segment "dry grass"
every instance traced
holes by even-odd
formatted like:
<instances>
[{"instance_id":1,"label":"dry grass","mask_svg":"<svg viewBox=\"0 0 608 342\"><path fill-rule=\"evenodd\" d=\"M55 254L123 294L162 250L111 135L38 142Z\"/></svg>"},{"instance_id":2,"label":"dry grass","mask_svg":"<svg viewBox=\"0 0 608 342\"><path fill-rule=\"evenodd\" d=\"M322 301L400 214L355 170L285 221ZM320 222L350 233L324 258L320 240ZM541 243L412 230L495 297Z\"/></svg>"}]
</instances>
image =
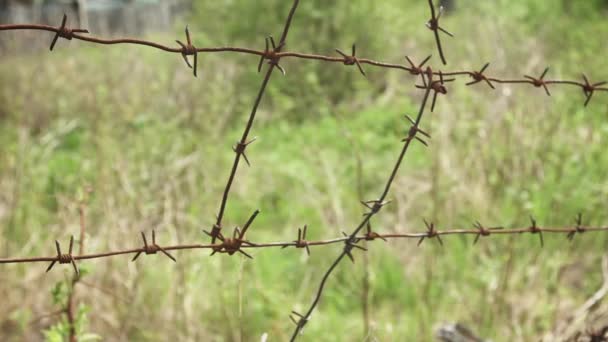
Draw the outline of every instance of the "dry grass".
<instances>
[{"instance_id":1,"label":"dry grass","mask_svg":"<svg viewBox=\"0 0 608 342\"><path fill-rule=\"evenodd\" d=\"M230 149L243 120L243 108L250 105L255 78L243 70L242 64L227 57L205 57L203 80L193 80L179 60L134 47L85 48L74 42L56 53L6 57L0 63L0 144L0 221L5 234L0 237L1 253L16 256L53 254L52 239L64 242L79 230L75 199L85 184L95 189L88 207L88 251L138 246L140 230L156 229L163 244L202 240L201 230L210 228L231 159ZM606 96L598 96L587 111L581 108L582 94L560 89L549 99L539 89L465 87L456 83L424 126L434 136L429 150L415 146L396 182L391 205L375 224L376 229L384 231L422 230L422 217L433 218L441 227L467 226L477 219L489 225L525 225L529 213L545 224L569 224L581 210L590 224L607 222L606 205L608 160L604 153L608 136ZM547 237L544 251L538 248L538 240L526 237L484 240L474 249L469 239L448 239L445 249L428 243L417 249L413 242L374 243L370 248L371 340L431 340L437 322L461 321L495 341L554 340L552 333L603 284L599 264L607 237L586 235L572 243ZM297 120L286 120L276 112L294 107L297 96L280 97L284 82L309 82L300 74L290 72L271 89L254 132L261 139L248 153L254 167L241 169L227 213L231 224L242 223L255 206L263 209L250 238L257 240L292 239L298 226L308 223L311 238L334 236L352 226L358 217L356 159L349 152L352 141L340 139L345 130L353 134L360 154L375 156L362 165L364 198L376 193L398 149L398 139L405 129L401 113L414 108L420 94L409 89L414 80L399 73L372 72L370 81L386 85L379 99L365 92L355 103L335 104L322 101L318 113L296 112ZM272 341L286 339L291 329L286 316L291 309L301 310L309 301L319 277L336 251L328 247L307 258L300 250L258 251L253 262L223 256L210 258L199 252L177 253L178 264L150 256L131 264L121 257L82 264L91 270L77 290L77 301L90 308L88 330L108 340L257 340L266 332ZM478 67L490 60L492 74L516 76L539 71L551 63L553 77L575 77L583 70L601 70L596 79L605 78L606 62L594 55L595 36L583 46L558 46L550 33L543 31L537 36L513 25L513 17L492 14L481 20L477 12L464 11L446 20L460 38L446 43L449 59L460 68ZM44 265L10 265L0 272L0 293L5 297L4 318L0 320L1 340L39 340L58 317L39 318L58 309L49 296L54 285L65 280L68 268L44 274ZM361 303L348 299L360 297L363 268L343 264L301 340L362 340ZM419 22L413 36L403 34L401 46L410 54L423 55L433 47ZM328 74L356 72L333 64L326 68ZM577 27L582 34L596 31L597 27L590 24ZM557 46L576 53L556 53ZM563 41L574 45L575 39L566 35Z\"/></svg>"}]
</instances>

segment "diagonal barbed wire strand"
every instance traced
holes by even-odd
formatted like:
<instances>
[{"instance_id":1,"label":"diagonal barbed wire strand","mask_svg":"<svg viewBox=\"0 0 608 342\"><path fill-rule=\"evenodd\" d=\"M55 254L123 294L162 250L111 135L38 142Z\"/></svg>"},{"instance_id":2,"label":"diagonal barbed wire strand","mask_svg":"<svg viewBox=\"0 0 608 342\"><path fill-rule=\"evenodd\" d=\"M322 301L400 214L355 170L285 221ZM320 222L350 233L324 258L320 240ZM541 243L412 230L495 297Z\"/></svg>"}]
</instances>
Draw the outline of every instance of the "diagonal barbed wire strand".
<instances>
[{"instance_id":1,"label":"diagonal barbed wire strand","mask_svg":"<svg viewBox=\"0 0 608 342\"><path fill-rule=\"evenodd\" d=\"M412 141L412 139L408 139L404 143L403 147L399 156L385 185L382 193L377 200L373 200L369 207L370 211L364 215L363 219L344 242L344 248L323 276L313 301L309 308L303 316L294 312L299 318L296 323L296 327L291 337L291 341L295 340L310 318L310 316L320 301L326 282L333 271L346 255L354 261L351 251L358 241L356 238L357 234L369 223L374 215L378 213L385 204L385 199L389 192L398 171ZM432 72L429 67L428 83L418 114L412 127L418 127L422 119L428 98L431 92ZM424 73L420 77L425 78Z\"/></svg>"},{"instance_id":2,"label":"diagonal barbed wire strand","mask_svg":"<svg viewBox=\"0 0 608 342\"><path fill-rule=\"evenodd\" d=\"M248 141L248 137L254 122L258 107L264 94L267 85L274 69L278 65L280 57L274 57L269 60L269 65L259 90L246 125L241 138L234 150L236 154L226 185L224 189L216 222L210 234L213 244L221 233L223 216L228 200L229 193L236 174L241 156L245 157L245 149L253 140ZM286 41L287 37L295 12L300 0L295 0L287 17L279 42L278 46L273 46L275 55L280 52ZM265 56L263 54L260 62L262 62ZM246 158L247 164L250 164Z\"/></svg>"}]
</instances>

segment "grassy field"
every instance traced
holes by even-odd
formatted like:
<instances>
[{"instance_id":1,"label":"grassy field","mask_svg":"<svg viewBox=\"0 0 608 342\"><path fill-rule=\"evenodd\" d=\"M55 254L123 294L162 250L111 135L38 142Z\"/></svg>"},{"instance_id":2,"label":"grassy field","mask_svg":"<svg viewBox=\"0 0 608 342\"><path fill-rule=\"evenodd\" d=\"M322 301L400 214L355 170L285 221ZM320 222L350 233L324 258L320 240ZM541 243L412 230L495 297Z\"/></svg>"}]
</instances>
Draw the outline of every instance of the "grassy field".
<instances>
[{"instance_id":1,"label":"grassy field","mask_svg":"<svg viewBox=\"0 0 608 342\"><path fill-rule=\"evenodd\" d=\"M61 39L55 51L19 53L19 33L0 33L5 47L0 64L0 257L53 255L55 238L64 244L79 231L78 200L88 186L93 190L86 203L87 252L140 246L139 232L155 229L160 244L208 242L202 231L212 227L233 157L231 147L240 136L262 76L256 72L257 58L227 54L200 55L199 78L194 79L180 57L138 46L98 46ZM526 227L532 214L541 226L570 226L581 211L586 225L608 225L608 93L597 93L586 109L580 88L551 87L551 98L541 89L514 85L467 87L457 80L421 126L433 136L428 149L416 143L407 155L389 197L393 200L372 223L379 232L424 231L423 218L436 222L440 229L471 226L477 220L489 226ZM542 250L536 236L490 237L472 247L472 238L445 237L443 247L430 240L417 247L415 241L370 242L367 256L355 251L356 264L342 263L331 278L322 300L300 341L433 341L435 328L443 322L461 322L492 341L556 341L564 326L585 329L568 323L573 313L602 286L601 262L608 235L587 233L569 242L562 236L545 236ZM240 167L226 211L226 227L242 225L256 208L262 211L247 234L252 241L294 240L298 227L308 224L310 239L336 237L355 228L363 211L358 199L377 198L399 152L408 125L402 114L416 112L422 96L410 74L367 67L365 79L353 67L302 60L285 60L286 76L274 75L252 131L259 140L247 150L252 167ZM287 314L308 308L321 276L341 250L336 246L315 248L310 257L298 249L252 251L254 260L199 251L176 252L177 264L161 256L144 256L132 264L124 256L80 263L86 274L76 288L81 339L152 341L176 340L257 341L266 333L269 341L286 341L293 328ZM582 71L596 81L608 79L606 4L601 1L464 1L442 23L457 37L444 40L450 70L479 68L490 61L489 74L507 78L536 75L550 65L549 78L580 79ZM423 26L429 16L425 1L339 2L303 1L293 25L287 50L333 54L336 47L346 51L354 41L360 56L402 63L406 54L417 60L436 52L431 32ZM50 314L61 308L72 268L61 267L44 274L46 265L1 265L0 278L3 314L0 318L1 341L40 340L61 341L67 331L64 317ZM262 2L198 3L189 21L196 46L237 45L261 48L265 34L279 34L289 3L274 0ZM369 275L369 331L365 333L362 298L364 275ZM172 33L147 37L168 44L183 34L181 26ZM430 63L440 68L438 55ZM607 312L601 304L594 312Z\"/></svg>"}]
</instances>

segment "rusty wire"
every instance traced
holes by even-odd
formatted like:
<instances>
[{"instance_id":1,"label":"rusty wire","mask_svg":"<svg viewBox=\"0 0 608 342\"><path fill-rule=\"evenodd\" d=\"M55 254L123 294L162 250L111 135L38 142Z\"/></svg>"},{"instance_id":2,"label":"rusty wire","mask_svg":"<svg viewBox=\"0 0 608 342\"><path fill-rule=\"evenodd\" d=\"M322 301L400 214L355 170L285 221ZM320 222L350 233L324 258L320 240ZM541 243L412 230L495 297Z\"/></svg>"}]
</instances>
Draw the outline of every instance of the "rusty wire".
<instances>
[{"instance_id":1,"label":"rusty wire","mask_svg":"<svg viewBox=\"0 0 608 342\"><path fill-rule=\"evenodd\" d=\"M405 56L410 65L380 61L355 56L355 45L353 44L353 53L349 55L337 49L338 56L332 56L310 53L306 53L291 51L281 51L285 46L285 38L281 37L279 44L270 49L267 43L265 50L258 50L250 48L225 46L221 47L195 47L189 39L190 35L188 28L186 28L188 45L178 42L179 47L173 47L146 40L130 38L105 39L84 34L86 30L68 28L64 25L57 26L29 24L7 24L0 26L0 31L17 30L31 30L46 31L55 33L52 46L57 37L79 40L102 45L129 44L147 46L171 53L179 53L186 61L188 66L196 70L196 65L191 65L185 57L189 55L195 55L199 53L215 53L228 52L254 55L260 58L257 70L261 70L262 62L267 59L269 66L278 66L278 61L283 58L290 58L314 60L325 62L341 63L345 65L357 65L360 72L364 75L363 65L367 65L382 68L403 70L414 75L418 75L423 71L422 67L430 58L425 59L419 66L413 64L409 56ZM569 85L579 87L585 96L585 107L595 91L608 91L607 81L591 83L585 74L581 75L582 80L544 80L545 73L537 79L528 75L518 78L507 78L491 77L483 74L485 67L481 70L433 71L433 75L454 76L460 77L467 76L478 82L469 82L468 85L478 83L480 79L486 82L489 86L494 83L503 84L528 84L535 87L543 87L549 96L548 85ZM441 56L443 51L437 44ZM270 35L265 41L273 40ZM289 26L293 15L288 20ZM266 85L263 81L261 89Z\"/></svg>"},{"instance_id":2,"label":"rusty wire","mask_svg":"<svg viewBox=\"0 0 608 342\"><path fill-rule=\"evenodd\" d=\"M426 228L417 232L397 233L379 233L370 229L353 237L347 236L316 240L307 240L301 229L297 240L269 242L256 242L245 239L242 230L240 235L241 245L235 247L234 242L210 244L186 244L157 246L156 252L185 250L206 249L222 253L233 254L245 249L282 248L294 247L306 249L310 254L310 248L329 245L344 243L350 239L355 242L380 240L409 239L419 240L423 238L428 239L451 235L469 235L475 237L474 243L482 237L505 235L538 234L554 234L563 235L569 240L573 240L574 236L589 232L608 232L608 226L584 226L578 223L574 225L561 227L547 227L533 226L505 229L498 227L485 227L475 223L474 228L460 228L438 229L435 223L432 231ZM146 251L151 252L152 245L142 247L78 255L71 255L71 259L67 260L67 264L71 264L71 260L77 261L82 260L97 259L123 255L152 254L157 253L146 253ZM0 264L6 264L46 262L60 262L66 256L52 256L13 258L0 258Z\"/></svg>"},{"instance_id":3,"label":"rusty wire","mask_svg":"<svg viewBox=\"0 0 608 342\"><path fill-rule=\"evenodd\" d=\"M527 75L520 78L505 79L487 76L488 63L478 70L445 71L424 67L431 57L427 57L417 66L409 56L405 56L406 64L389 63L356 56L356 45L352 44L351 55L335 48L339 57L290 51L283 51L299 0L294 0L277 44L272 36L266 36L264 50L239 47L195 47L188 25L185 29L186 43L176 39L177 47L165 45L151 41L129 38L107 39L90 36L88 30L81 28L69 28L65 14L59 26L28 24L18 24L0 25L0 31L17 30L29 30L46 31L54 33L50 46L52 52L59 38L72 39L103 45L128 44L148 46L170 53L179 53L187 66L192 69L194 77L198 75L199 53L215 53L226 52L259 56L257 68L260 73L265 60L268 66L241 137L232 148L235 157L223 191L215 223L210 231L204 232L211 237L211 244L186 244L162 246L156 243L155 231L152 232L152 244L148 244L145 235L142 231L143 247L90 254L72 254L73 238L71 238L69 252L62 255L59 243L56 242L57 255L46 257L11 258L0 259L0 264L50 262L47 272L57 263L71 264L78 280L78 269L76 261L103 258L134 253L133 262L142 254L155 254L159 251L175 262L175 258L168 251L182 250L209 249L212 253L241 254L253 258L243 249L256 248L288 247L303 248L310 254L310 247L339 244L343 244L342 251L323 276L311 305L304 314L292 311L291 320L297 325L290 340L295 340L306 324L321 298L326 282L333 271L345 256L354 262L353 249L366 250L357 244L361 241L404 239L417 239L419 245L426 239L435 239L443 246L442 235L474 235L474 245L480 238L493 235L538 234L540 245L544 245L543 234L564 234L569 240L585 232L608 231L608 227L582 226L582 216L578 216L575 225L563 227L540 227L532 217L530 227L504 229L500 227L487 228L477 221L472 229L439 229L435 223L424 221L426 228L423 232L386 234L378 233L371 228L371 220L390 201L386 200L396 175L413 139L425 145L431 136L419 127L432 91L431 111L433 112L438 94L447 94L446 83L462 77L470 77L467 86L484 83L492 89L498 84L528 84L534 87L541 88L550 96L549 86L568 85L580 88L585 96L584 106L588 105L596 91L607 91L606 82L592 82L582 73L582 81L570 80L546 79L549 67L537 78ZM348 66L356 65L359 72L366 77L363 65L391 69L399 69L421 78L422 84L416 86L424 91L422 102L415 120L406 115L411 125L403 141L403 147L378 199L361 202L368 210L359 224L349 235L323 240L306 240L307 225L300 229L296 240L273 242L252 242L244 236L260 210L254 212L241 230L236 226L231 237L225 237L222 233L224 215L231 189L242 157L247 165L251 164L245 153L246 149L256 138L249 138L258 109L275 66L284 76L285 70L279 63L282 58L294 58L342 64ZM428 0L431 16L426 26L433 31L439 55L443 64L447 64L439 35L440 31L452 37L452 34L439 25L442 9L436 14L432 0ZM188 59L190 55L193 59L192 65Z\"/></svg>"},{"instance_id":4,"label":"rusty wire","mask_svg":"<svg viewBox=\"0 0 608 342\"><path fill-rule=\"evenodd\" d=\"M255 139L248 140L249 133L253 125L258 108L267 86L273 71L275 67L279 68L282 73L285 74L284 69L279 65L281 49L285 46L287 37L295 11L299 3L299 0L295 0L286 20L278 45L276 45L272 36L267 37L266 41L266 47L258 64L258 71L261 71L263 60L267 59L269 65L259 90L246 125L240 140L233 149L235 153L235 157L222 197L216 220L209 235L215 244L216 239L221 237L222 222L230 190L236 174L241 156L243 156L247 164L251 164L245 154L246 147L252 143ZM272 45L272 50L269 50L269 40ZM258 214L256 210L251 220ZM235 241L233 239L226 241ZM243 230L243 234L246 228Z\"/></svg>"},{"instance_id":5,"label":"rusty wire","mask_svg":"<svg viewBox=\"0 0 608 342\"><path fill-rule=\"evenodd\" d=\"M438 14L436 16L435 8L432 0L428 0L429 5L431 14L431 18L429 20L426 25L434 34L434 37L436 42L437 48L439 52L442 63L445 65L447 64L444 54L439 35L439 31L451 37L454 35L443 28L439 24L439 20L443 12L443 8L444 7L440 6Z\"/></svg>"}]
</instances>

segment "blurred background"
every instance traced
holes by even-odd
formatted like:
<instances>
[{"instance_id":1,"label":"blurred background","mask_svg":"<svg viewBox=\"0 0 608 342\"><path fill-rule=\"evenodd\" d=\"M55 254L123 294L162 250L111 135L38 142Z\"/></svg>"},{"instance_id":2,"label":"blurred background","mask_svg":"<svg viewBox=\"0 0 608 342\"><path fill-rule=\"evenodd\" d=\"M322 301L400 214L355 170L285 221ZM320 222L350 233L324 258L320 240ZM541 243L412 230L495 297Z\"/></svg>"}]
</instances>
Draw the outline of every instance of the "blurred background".
<instances>
[{"instance_id":1,"label":"blurred background","mask_svg":"<svg viewBox=\"0 0 608 342\"><path fill-rule=\"evenodd\" d=\"M55 238L66 247L70 236L80 234L78 206L85 205L87 253L141 246L139 232L155 229L160 245L209 242L203 231L212 227L233 158L232 145L240 136L261 81L255 56L220 53L199 55L198 79L177 55L132 45L102 46L60 39L52 53L47 50L53 35L48 32L0 32L0 257L53 256ZM464 77L449 85L447 96L440 96L434 113L425 116L421 127L432 135L429 148L414 143L388 197L394 201L374 219L373 228L381 233L424 231L423 217L441 228L470 228L476 219L487 226L528 227L530 214L543 226L569 226L582 211L584 225L608 225L608 93L598 92L586 108L580 88L551 86L552 97L532 86L500 85L494 91L482 83L467 88ZM533 235L490 237L472 247L472 237L444 237L444 247L431 240L417 247L416 240L374 241L366 253L355 252L356 264L344 261L331 277L320 304L300 341L434 341L457 321L478 336L495 341L558 341L608 326L601 262L608 240L606 233L587 233L567 242L564 236L544 236L544 249ZM247 150L252 167L240 166L227 208L225 227L241 226L256 208L262 211L247 234L251 241L294 240L299 226L308 225L308 239L331 238L353 230L363 211L358 199L376 199L393 166L408 126L403 114L416 112L422 96L408 73L365 66L366 79L354 67L305 60L285 59L286 77L274 72L251 133L259 139ZM314 248L310 257L300 248L251 250L254 260L222 254L209 257L207 251L175 252L177 264L161 255L140 257L134 264L125 256L80 262L84 275L73 290L79 340L188 341L284 341L295 328L288 318L290 310L304 311L310 303L323 273L341 250L336 246ZM445 70L474 70L491 61L487 74L507 79L539 74L549 65L548 78L578 80L584 71L592 81L607 80L608 0L449 1L442 23L456 38L442 37L449 66L440 65L432 33L425 26L429 13L427 0L303 0L298 8L287 43L287 50L332 55L357 43L357 56L405 64L404 54L418 61L432 53L431 66ZM0 1L0 22L60 24L63 13L68 13L68 25L88 28L95 37L139 37L174 46L188 23L196 47L235 46L263 49L265 35L279 36L291 2L282 0L166 1L5 1ZM0 273L0 341L63 341L69 334L66 317L60 313L72 288L71 267L56 267L46 274L44 264L2 265Z\"/></svg>"}]
</instances>

